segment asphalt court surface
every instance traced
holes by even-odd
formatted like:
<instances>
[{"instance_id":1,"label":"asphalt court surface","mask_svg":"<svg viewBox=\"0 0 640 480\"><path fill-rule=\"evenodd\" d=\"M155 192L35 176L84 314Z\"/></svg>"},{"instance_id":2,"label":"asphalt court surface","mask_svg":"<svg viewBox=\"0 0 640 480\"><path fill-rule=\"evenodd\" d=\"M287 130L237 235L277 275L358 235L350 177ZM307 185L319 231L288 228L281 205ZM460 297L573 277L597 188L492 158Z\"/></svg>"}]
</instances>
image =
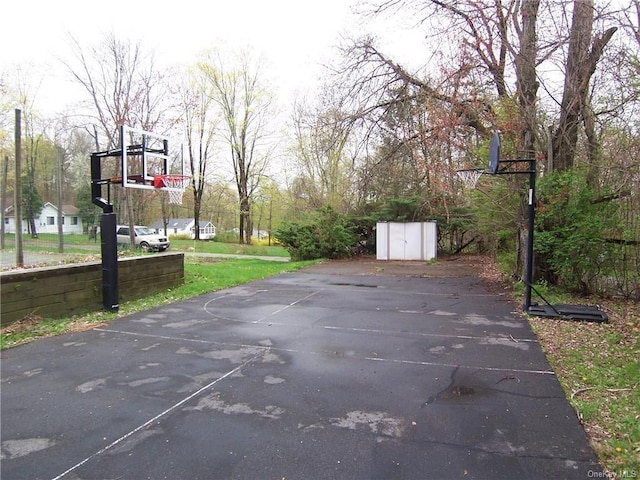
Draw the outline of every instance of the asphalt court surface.
<instances>
[{"instance_id":1,"label":"asphalt court surface","mask_svg":"<svg viewBox=\"0 0 640 480\"><path fill-rule=\"evenodd\" d=\"M95 330L49 338L2 352L1 479L99 479L460 479L592 478L602 471L577 419L527 323L505 297L490 292L477 276L420 275L397 264L396 273L378 274L386 269L385 262L363 273L354 268L333 271L330 263L220 291L124 317Z\"/></svg>"}]
</instances>

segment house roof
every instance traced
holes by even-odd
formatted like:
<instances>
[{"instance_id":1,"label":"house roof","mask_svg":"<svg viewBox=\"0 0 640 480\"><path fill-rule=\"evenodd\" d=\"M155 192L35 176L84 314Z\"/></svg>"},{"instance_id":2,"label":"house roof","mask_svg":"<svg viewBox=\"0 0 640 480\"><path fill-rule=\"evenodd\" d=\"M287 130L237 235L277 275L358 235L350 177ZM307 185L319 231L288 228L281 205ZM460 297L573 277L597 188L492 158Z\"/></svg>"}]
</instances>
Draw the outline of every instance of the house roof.
<instances>
[{"instance_id":1,"label":"house roof","mask_svg":"<svg viewBox=\"0 0 640 480\"><path fill-rule=\"evenodd\" d=\"M80 213L80 211L78 207L71 205L67 205L63 204L62 207L63 213L69 215L75 215Z\"/></svg>"},{"instance_id":2,"label":"house roof","mask_svg":"<svg viewBox=\"0 0 640 480\"><path fill-rule=\"evenodd\" d=\"M176 228L181 230L187 228L190 224L194 222L194 218L178 218L176 219L169 219L167 222L167 227L170 228ZM161 225L162 227L162 223L161 221Z\"/></svg>"},{"instance_id":3,"label":"house roof","mask_svg":"<svg viewBox=\"0 0 640 480\"><path fill-rule=\"evenodd\" d=\"M62 204L62 211L63 215L78 215L80 212L79 208L73 205L67 204L68 205ZM13 216L14 212L14 207L15 206L11 205L5 208L5 215L9 217ZM50 202L46 202L43 207L49 206L57 210L57 206Z\"/></svg>"}]
</instances>

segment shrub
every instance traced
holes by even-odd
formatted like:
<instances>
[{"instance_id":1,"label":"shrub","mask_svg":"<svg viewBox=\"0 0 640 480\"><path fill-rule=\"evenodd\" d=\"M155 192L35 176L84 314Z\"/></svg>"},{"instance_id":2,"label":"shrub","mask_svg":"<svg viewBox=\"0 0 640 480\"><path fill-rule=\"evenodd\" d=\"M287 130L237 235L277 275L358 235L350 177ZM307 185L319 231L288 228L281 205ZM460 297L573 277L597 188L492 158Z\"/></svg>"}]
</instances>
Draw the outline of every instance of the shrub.
<instances>
[{"instance_id":1,"label":"shrub","mask_svg":"<svg viewBox=\"0 0 640 480\"><path fill-rule=\"evenodd\" d=\"M536 220L535 250L538 255L537 263L546 280L552 283L561 285L571 290L586 293L591 292L597 278L610 272L617 254L617 246L605 240L612 232L621 229L617 209L615 202L596 202L597 195L587 183L585 177L577 170L566 172L556 173L543 178L540 184L540 192Z\"/></svg>"},{"instance_id":2,"label":"shrub","mask_svg":"<svg viewBox=\"0 0 640 480\"><path fill-rule=\"evenodd\" d=\"M170 239L175 240L192 240L191 235L189 234L184 233L176 234L169 233L169 235ZM163 231L162 229L161 232Z\"/></svg>"},{"instance_id":3,"label":"shrub","mask_svg":"<svg viewBox=\"0 0 640 480\"><path fill-rule=\"evenodd\" d=\"M251 242L252 245L261 246L275 246L279 245L278 241L273 236L270 240L268 236L261 239L255 238L257 237L252 237Z\"/></svg>"},{"instance_id":4,"label":"shrub","mask_svg":"<svg viewBox=\"0 0 640 480\"><path fill-rule=\"evenodd\" d=\"M348 218L329 207L324 207L316 211L309 220L298 222L292 222L284 224L276 230L275 236L278 240L290 253L292 260L308 260L320 258L341 258L351 255L357 244L357 237L350 226Z\"/></svg>"}]
</instances>

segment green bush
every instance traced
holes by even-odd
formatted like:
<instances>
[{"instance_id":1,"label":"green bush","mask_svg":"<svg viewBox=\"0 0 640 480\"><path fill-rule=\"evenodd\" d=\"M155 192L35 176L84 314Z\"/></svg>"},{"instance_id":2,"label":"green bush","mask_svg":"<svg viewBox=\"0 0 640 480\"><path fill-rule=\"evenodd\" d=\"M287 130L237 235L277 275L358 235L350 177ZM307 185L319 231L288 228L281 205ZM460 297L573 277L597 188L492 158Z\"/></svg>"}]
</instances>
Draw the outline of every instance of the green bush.
<instances>
[{"instance_id":1,"label":"green bush","mask_svg":"<svg viewBox=\"0 0 640 480\"><path fill-rule=\"evenodd\" d=\"M342 258L352 254L357 244L357 237L354 232L347 217L337 212L330 207L323 207L316 211L309 220L284 224L275 231L275 236L291 255L292 260L309 260L321 258Z\"/></svg>"},{"instance_id":2,"label":"green bush","mask_svg":"<svg viewBox=\"0 0 640 480\"><path fill-rule=\"evenodd\" d=\"M537 264L546 281L560 285L570 290L583 293L591 293L597 278L611 270L618 248L606 240L614 232L621 229L616 203L594 201L599 196L587 183L585 176L575 170L550 175L543 178L540 184L536 221L536 230L534 247L537 254Z\"/></svg>"}]
</instances>

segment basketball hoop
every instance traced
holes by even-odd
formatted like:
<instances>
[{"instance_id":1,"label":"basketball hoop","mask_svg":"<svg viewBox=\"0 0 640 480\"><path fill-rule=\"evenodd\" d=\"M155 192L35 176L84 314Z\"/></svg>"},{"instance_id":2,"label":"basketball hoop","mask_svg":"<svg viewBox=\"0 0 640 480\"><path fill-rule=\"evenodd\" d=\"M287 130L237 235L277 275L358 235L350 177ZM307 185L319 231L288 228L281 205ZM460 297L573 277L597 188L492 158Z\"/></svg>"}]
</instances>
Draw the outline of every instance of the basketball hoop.
<instances>
[{"instance_id":1,"label":"basketball hoop","mask_svg":"<svg viewBox=\"0 0 640 480\"><path fill-rule=\"evenodd\" d=\"M159 175L154 177L154 187L167 191L169 196L169 204L181 205L184 192L191 177L189 176L177 174L166 174L164 175Z\"/></svg>"},{"instance_id":2,"label":"basketball hoop","mask_svg":"<svg viewBox=\"0 0 640 480\"><path fill-rule=\"evenodd\" d=\"M478 181L481 176L484 172L484 169L464 169L460 170L457 170L457 174L462 180L466 188L475 188Z\"/></svg>"}]
</instances>

